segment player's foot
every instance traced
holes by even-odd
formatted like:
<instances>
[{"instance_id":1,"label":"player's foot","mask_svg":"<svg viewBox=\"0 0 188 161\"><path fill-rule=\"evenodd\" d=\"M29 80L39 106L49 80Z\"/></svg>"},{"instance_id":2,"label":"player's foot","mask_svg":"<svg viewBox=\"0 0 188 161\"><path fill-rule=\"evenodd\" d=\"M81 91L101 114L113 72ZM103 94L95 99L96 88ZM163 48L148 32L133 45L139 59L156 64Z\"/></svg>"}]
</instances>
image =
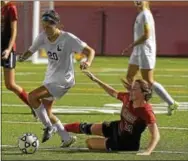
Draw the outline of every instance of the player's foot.
<instances>
[{"instance_id":1,"label":"player's foot","mask_svg":"<svg viewBox=\"0 0 188 161\"><path fill-rule=\"evenodd\" d=\"M50 127L46 127L44 130L42 141L42 143L43 143L50 139L55 132L55 128L52 126Z\"/></svg>"},{"instance_id":2,"label":"player's foot","mask_svg":"<svg viewBox=\"0 0 188 161\"><path fill-rule=\"evenodd\" d=\"M77 137L75 136L70 136L70 139L66 141L62 141L62 143L60 147L63 148L69 147L74 143L76 142Z\"/></svg>"},{"instance_id":3,"label":"player's foot","mask_svg":"<svg viewBox=\"0 0 188 161\"><path fill-rule=\"evenodd\" d=\"M78 122L74 123L64 125L65 130L68 132L77 133L81 133L80 128L80 123Z\"/></svg>"},{"instance_id":4,"label":"player's foot","mask_svg":"<svg viewBox=\"0 0 188 161\"><path fill-rule=\"evenodd\" d=\"M168 114L169 116L173 114L174 114L174 113L177 109L179 107L179 103L175 101L174 104L168 106Z\"/></svg>"}]
</instances>

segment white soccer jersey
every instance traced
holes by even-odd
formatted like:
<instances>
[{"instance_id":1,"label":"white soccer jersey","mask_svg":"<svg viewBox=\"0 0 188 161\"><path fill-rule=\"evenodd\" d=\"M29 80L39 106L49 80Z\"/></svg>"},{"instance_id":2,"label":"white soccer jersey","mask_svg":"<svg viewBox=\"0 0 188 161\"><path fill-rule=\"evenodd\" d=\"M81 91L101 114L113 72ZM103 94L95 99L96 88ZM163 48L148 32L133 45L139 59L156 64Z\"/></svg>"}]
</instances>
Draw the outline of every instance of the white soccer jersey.
<instances>
[{"instance_id":1,"label":"white soccer jersey","mask_svg":"<svg viewBox=\"0 0 188 161\"><path fill-rule=\"evenodd\" d=\"M145 53L147 55L156 55L156 43L155 28L155 24L154 19L152 15L151 11L146 9L147 10L143 10L145 11L140 12L136 18L136 20L134 26L134 41L138 40L144 33L144 25L147 24L149 25L150 29L150 35L148 39L142 44L136 46L133 51L135 52L132 52L136 55L141 55L139 54Z\"/></svg>"},{"instance_id":2,"label":"white soccer jersey","mask_svg":"<svg viewBox=\"0 0 188 161\"><path fill-rule=\"evenodd\" d=\"M87 44L79 39L79 38L72 34L67 32L61 31L60 35L56 40L55 42L50 42L47 37L45 33L45 32L40 33L38 37L36 39L33 44L28 50L34 53L35 52L41 48L45 49L46 52L48 56L48 65L44 81L44 84L50 84L52 83L60 85L67 87L69 87L75 84L74 73L73 53L76 52L80 53L87 45Z\"/></svg>"}]
</instances>

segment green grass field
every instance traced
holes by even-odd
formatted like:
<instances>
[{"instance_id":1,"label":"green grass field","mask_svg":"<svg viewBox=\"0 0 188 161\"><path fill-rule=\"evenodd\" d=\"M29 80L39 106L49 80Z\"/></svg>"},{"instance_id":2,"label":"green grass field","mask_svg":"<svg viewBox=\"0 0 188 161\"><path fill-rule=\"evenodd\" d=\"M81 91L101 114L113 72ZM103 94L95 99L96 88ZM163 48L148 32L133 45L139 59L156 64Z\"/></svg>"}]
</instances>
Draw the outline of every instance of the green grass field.
<instances>
[{"instance_id":1,"label":"green grass field","mask_svg":"<svg viewBox=\"0 0 188 161\"><path fill-rule=\"evenodd\" d=\"M30 110L12 93L7 90L4 85L4 81L2 81L2 109L2 137L1 144L2 160L188 160L188 63L188 58L158 58L155 73L155 79L159 82L164 85L169 92L181 105L180 110L170 117L165 114L156 114L158 125L160 128L161 139L155 150L151 156L136 156L135 153L116 153L94 152L82 150L75 150L77 148L85 148L85 139L89 137L85 135L77 135L78 140L73 146L74 150L65 150L59 148L60 142L60 138L56 133L48 142L41 144L39 149L35 154L29 155L23 155L17 147L18 137L27 132L35 133L39 138L41 140L43 126L40 122L36 122L30 113ZM119 101L109 96L101 89L87 78L79 69L79 64L75 64L76 85L60 100L56 102L54 109L67 109L79 111L82 108L108 109L113 107L104 107L105 104L119 104ZM102 57L96 57L90 70L98 76L102 80L110 84L115 88L123 92L124 89L120 82L120 78L125 76L128 63L128 58ZM17 83L24 87L28 92L41 85L45 74L46 65L34 65L28 62L18 63L16 70L16 79ZM90 113L83 113L79 114L71 113L66 114L56 113L63 123L68 123L77 121L98 122L107 121L119 119L119 114L115 113L111 114L96 112ZM160 104L164 102L158 98L155 94L151 101L154 105L154 112L166 112L166 104ZM146 149L149 140L148 135L148 131L146 130L143 135L141 142L141 149Z\"/></svg>"}]
</instances>

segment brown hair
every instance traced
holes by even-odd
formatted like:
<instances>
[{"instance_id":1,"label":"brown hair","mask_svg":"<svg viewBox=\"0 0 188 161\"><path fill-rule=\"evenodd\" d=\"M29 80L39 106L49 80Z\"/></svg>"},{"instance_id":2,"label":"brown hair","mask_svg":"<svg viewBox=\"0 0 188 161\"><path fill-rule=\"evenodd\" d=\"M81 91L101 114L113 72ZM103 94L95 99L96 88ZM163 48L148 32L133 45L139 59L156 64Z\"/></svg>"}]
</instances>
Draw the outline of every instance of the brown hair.
<instances>
[{"instance_id":1,"label":"brown hair","mask_svg":"<svg viewBox=\"0 0 188 161\"><path fill-rule=\"evenodd\" d=\"M135 80L135 82L138 82L140 86L141 90L144 94L145 98L145 101L150 101L148 100L152 98L152 90L148 83L144 80L140 79L136 79L138 80Z\"/></svg>"}]
</instances>

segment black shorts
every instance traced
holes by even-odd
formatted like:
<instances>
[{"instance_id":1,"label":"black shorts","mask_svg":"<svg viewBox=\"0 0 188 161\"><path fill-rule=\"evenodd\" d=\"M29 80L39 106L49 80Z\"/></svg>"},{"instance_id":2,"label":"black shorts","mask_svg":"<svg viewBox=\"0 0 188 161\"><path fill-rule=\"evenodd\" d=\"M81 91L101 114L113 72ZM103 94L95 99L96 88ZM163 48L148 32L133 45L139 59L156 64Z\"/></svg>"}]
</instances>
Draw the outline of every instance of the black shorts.
<instances>
[{"instance_id":1,"label":"black shorts","mask_svg":"<svg viewBox=\"0 0 188 161\"><path fill-rule=\"evenodd\" d=\"M16 64L16 55L14 51L11 51L11 52L7 60L4 60L1 58L1 62L1 66L5 68L9 68L10 69L15 68ZM1 56L2 58L2 53L1 54ZM2 51L0 52L4 52Z\"/></svg>"},{"instance_id":2,"label":"black shorts","mask_svg":"<svg viewBox=\"0 0 188 161\"><path fill-rule=\"evenodd\" d=\"M107 138L108 138L106 142L106 147L108 151L138 151L139 149L140 144L138 143L141 141L133 139L131 135L125 132L123 133L119 131L119 122L121 121L114 121L112 122L103 122L102 127L103 135Z\"/></svg>"}]
</instances>

